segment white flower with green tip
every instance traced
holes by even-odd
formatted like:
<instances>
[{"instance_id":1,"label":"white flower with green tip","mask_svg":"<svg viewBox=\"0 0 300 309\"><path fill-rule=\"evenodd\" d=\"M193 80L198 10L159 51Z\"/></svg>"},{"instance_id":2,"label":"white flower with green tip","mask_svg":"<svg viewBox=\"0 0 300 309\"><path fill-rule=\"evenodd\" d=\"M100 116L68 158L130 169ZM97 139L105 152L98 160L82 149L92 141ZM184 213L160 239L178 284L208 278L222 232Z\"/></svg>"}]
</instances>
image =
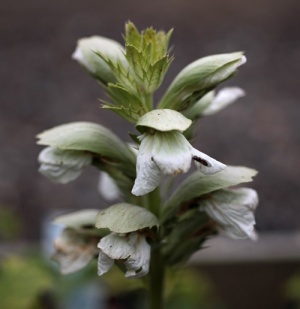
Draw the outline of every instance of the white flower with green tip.
<instances>
[{"instance_id":1,"label":"white flower with green tip","mask_svg":"<svg viewBox=\"0 0 300 309\"><path fill-rule=\"evenodd\" d=\"M91 154L82 151L64 150L58 148L50 147L46 147L39 153L38 160L40 164L39 172L54 182L64 184L68 183L78 178L82 172L83 168L91 164L92 160Z\"/></svg>"},{"instance_id":2,"label":"white flower with green tip","mask_svg":"<svg viewBox=\"0 0 300 309\"><path fill-rule=\"evenodd\" d=\"M258 204L258 196L255 190L248 188L238 188L240 189L224 190L220 190L213 193L206 199L200 202L200 210L206 212L211 219L218 223L220 230L230 237L236 239L242 239L249 238L255 241L256 235L254 228L255 222L254 212Z\"/></svg>"},{"instance_id":3,"label":"white flower with green tip","mask_svg":"<svg viewBox=\"0 0 300 309\"><path fill-rule=\"evenodd\" d=\"M137 175L132 192L136 196L144 195L154 190L160 183L161 175L163 174L175 176L181 173L185 173L190 169L191 161L194 161L195 165L203 174L208 175L214 174L224 169L225 165L192 147L192 146L181 133L190 126L192 122L180 113L173 110L163 109L161 110L155 110L146 114L138 120L137 127L140 131L145 133L138 138L141 140L137 160Z\"/></svg>"},{"instance_id":4,"label":"white flower with green tip","mask_svg":"<svg viewBox=\"0 0 300 309\"><path fill-rule=\"evenodd\" d=\"M123 263L126 269L125 277L130 278L139 278L144 276L148 274L149 270L150 256L150 246L147 242L144 236L136 232L132 232L134 233L124 234L112 233L102 238L98 244L98 247L100 250L98 261L98 274L99 276L105 273L110 270L114 263L116 261Z\"/></svg>"},{"instance_id":5,"label":"white flower with green tip","mask_svg":"<svg viewBox=\"0 0 300 309\"><path fill-rule=\"evenodd\" d=\"M223 109L229 105L233 103L238 99L244 96L245 96L245 94L244 90L238 87L228 87L221 89L215 96L212 102L211 103L201 114L205 116L214 114L219 111Z\"/></svg>"},{"instance_id":6,"label":"white flower with green tip","mask_svg":"<svg viewBox=\"0 0 300 309\"><path fill-rule=\"evenodd\" d=\"M93 37L83 38L78 41L76 49L72 56L72 58L80 63L89 73L93 75L98 79L105 84L112 82L116 82L116 78L115 75L109 66L97 53L100 53L102 57L103 57L116 65L119 64L123 66L124 68L128 68L128 63L125 57L125 50L123 46L117 42L113 40L104 37L98 36L91 36Z\"/></svg>"}]
</instances>

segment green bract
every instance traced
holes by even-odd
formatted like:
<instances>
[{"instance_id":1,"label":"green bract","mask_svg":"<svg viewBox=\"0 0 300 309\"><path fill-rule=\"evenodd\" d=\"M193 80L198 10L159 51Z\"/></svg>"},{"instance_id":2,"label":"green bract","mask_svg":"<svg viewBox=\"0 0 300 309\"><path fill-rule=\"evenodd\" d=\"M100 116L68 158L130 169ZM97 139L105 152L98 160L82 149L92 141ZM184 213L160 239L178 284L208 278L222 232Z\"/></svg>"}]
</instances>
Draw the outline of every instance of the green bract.
<instances>
[{"instance_id":1,"label":"green bract","mask_svg":"<svg viewBox=\"0 0 300 309\"><path fill-rule=\"evenodd\" d=\"M112 232L119 233L129 233L148 228L159 227L158 219L149 211L144 208L130 204L126 203L121 203L112 206L106 209L99 212L97 216L96 223L96 227L100 229L108 229Z\"/></svg>"},{"instance_id":2,"label":"green bract","mask_svg":"<svg viewBox=\"0 0 300 309\"><path fill-rule=\"evenodd\" d=\"M167 238L166 243L163 250L164 256L170 266L171 265L181 263L187 260L194 252L198 251L201 245L206 239L210 234L214 233L214 229L203 229L203 227L208 224L209 218L204 212L201 212L197 209L191 209L181 216L177 218L179 219L174 223L174 226ZM202 228L204 232L199 233Z\"/></svg>"},{"instance_id":3,"label":"green bract","mask_svg":"<svg viewBox=\"0 0 300 309\"><path fill-rule=\"evenodd\" d=\"M99 213L99 210L95 209L85 209L87 210L82 210L58 216L53 220L53 223L63 225L67 227L73 228L75 229L80 228L86 226L95 226L97 214Z\"/></svg>"},{"instance_id":4,"label":"green bract","mask_svg":"<svg viewBox=\"0 0 300 309\"><path fill-rule=\"evenodd\" d=\"M158 107L161 108L169 108L182 111L186 109L200 99L204 95L211 90L217 85L230 77L235 73L237 68L245 62L246 60L242 52L234 52L236 53L214 55L202 58L190 64L181 71L175 78L162 99Z\"/></svg>"},{"instance_id":5,"label":"green bract","mask_svg":"<svg viewBox=\"0 0 300 309\"><path fill-rule=\"evenodd\" d=\"M41 133L37 136L39 145L45 145L67 150L78 150L92 152L108 159L118 160L128 162L133 160L133 154L123 142L114 134L106 128L98 124L87 122L76 122L72 123L61 125L45 131Z\"/></svg>"},{"instance_id":6,"label":"green bract","mask_svg":"<svg viewBox=\"0 0 300 309\"><path fill-rule=\"evenodd\" d=\"M224 170L216 174L208 176L205 176L199 172L195 172L184 181L178 188L175 192L168 200L164 206L163 211L162 220L163 222L167 221L172 218L177 211L181 203L188 201L219 189L225 188L247 182L251 182L253 177L257 174L257 171L249 168L243 167L227 166Z\"/></svg>"},{"instance_id":7,"label":"green bract","mask_svg":"<svg viewBox=\"0 0 300 309\"><path fill-rule=\"evenodd\" d=\"M167 33L158 30L158 32L151 27L140 33L134 25L133 23L129 22L126 25L125 43L126 41L126 58L130 65L132 70L134 73L137 80L146 93L151 94L160 86L168 68L174 58L169 58L168 51L168 46L172 30Z\"/></svg>"},{"instance_id":8,"label":"green bract","mask_svg":"<svg viewBox=\"0 0 300 309\"><path fill-rule=\"evenodd\" d=\"M135 127L141 132L145 132L147 128L151 128L159 131L164 132L176 130L176 131L183 132L189 128L192 123L192 121L184 116L180 113L176 111L168 109L157 109L159 110L154 110L146 114L139 119Z\"/></svg>"}]
</instances>

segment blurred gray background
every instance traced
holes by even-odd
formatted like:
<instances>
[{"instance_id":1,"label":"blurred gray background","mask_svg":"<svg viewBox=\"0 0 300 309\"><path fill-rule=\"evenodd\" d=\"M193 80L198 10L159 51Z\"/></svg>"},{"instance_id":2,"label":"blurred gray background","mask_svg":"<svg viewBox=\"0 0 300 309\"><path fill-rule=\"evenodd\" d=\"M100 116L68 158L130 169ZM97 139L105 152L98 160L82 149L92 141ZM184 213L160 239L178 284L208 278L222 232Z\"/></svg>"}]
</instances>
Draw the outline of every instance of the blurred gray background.
<instances>
[{"instance_id":1,"label":"blurred gray background","mask_svg":"<svg viewBox=\"0 0 300 309\"><path fill-rule=\"evenodd\" d=\"M23 239L37 239L40 234L40 224L45 215L57 209L100 208L107 205L97 193L98 172L89 167L77 181L64 186L51 183L37 172L38 165L36 159L41 147L35 145L35 135L44 130L63 123L82 120L98 122L111 128L125 140L130 141L127 132L135 130L109 111L101 110L99 99L104 97L102 90L70 57L79 38L96 34L109 37L122 42L125 21L131 20L141 29L151 25L158 29L168 30L175 27L171 42L175 59L158 94L162 93L174 76L184 66L196 59L207 55L244 50L248 59L247 64L240 68L239 74L225 85L236 85L245 89L247 96L217 115L203 119L199 125L198 136L194 143L200 150L227 164L244 165L258 169L260 173L251 186L259 191L260 204L256 214L258 231L292 231L300 228L299 202L300 198L300 133L299 75L300 67L300 0L254 0L250 1L232 0L163 0L139 1L67 0L39 1L33 0L21 1L0 1L0 77L1 81L0 100L1 104L0 123L1 136L0 165L0 204L11 208L23 220Z\"/></svg>"}]
</instances>

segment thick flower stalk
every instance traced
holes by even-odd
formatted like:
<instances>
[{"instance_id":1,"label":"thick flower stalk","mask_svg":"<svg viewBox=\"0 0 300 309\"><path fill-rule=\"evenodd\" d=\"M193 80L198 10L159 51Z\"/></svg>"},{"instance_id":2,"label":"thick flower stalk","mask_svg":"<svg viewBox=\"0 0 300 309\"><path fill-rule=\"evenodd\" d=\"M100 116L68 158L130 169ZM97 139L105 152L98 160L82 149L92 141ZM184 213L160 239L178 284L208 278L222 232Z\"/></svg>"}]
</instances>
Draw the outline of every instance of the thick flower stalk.
<instances>
[{"instance_id":1,"label":"thick flower stalk","mask_svg":"<svg viewBox=\"0 0 300 309\"><path fill-rule=\"evenodd\" d=\"M57 261L61 272L66 274L80 270L94 260L98 261L98 276L107 273L115 264L129 278L143 278L149 295L149 309L160 309L164 307L164 291L167 268L181 265L194 253L202 248L207 238L222 233L234 239L256 238L254 213L258 203L257 193L251 188L230 188L251 181L257 172L251 168L227 166L192 146L191 139L195 136L197 123L203 117L213 115L246 94L240 87L226 87L216 92L218 85L236 74L238 68L245 63L246 59L242 52L214 55L199 59L182 69L175 77L160 100L154 105L153 94L160 86L173 59L168 46L172 32L157 31L150 27L141 32L129 21L125 27L125 45L110 39L98 36L80 39L72 56L99 84L107 94L108 100L103 102L102 108L112 111L133 125L139 132L129 134L135 145L126 144L110 130L96 123L84 122L67 123L38 134L38 144L46 146L39 154L40 172L52 181L65 184L76 180L86 167L90 165L100 170L98 190L107 202L118 201L118 203L104 208L85 210L57 217L53 222L64 226L62 233L54 242L55 252L53 259ZM190 172L176 187L161 181L164 177L173 177ZM216 156L222 160L222 153Z\"/></svg>"}]
</instances>

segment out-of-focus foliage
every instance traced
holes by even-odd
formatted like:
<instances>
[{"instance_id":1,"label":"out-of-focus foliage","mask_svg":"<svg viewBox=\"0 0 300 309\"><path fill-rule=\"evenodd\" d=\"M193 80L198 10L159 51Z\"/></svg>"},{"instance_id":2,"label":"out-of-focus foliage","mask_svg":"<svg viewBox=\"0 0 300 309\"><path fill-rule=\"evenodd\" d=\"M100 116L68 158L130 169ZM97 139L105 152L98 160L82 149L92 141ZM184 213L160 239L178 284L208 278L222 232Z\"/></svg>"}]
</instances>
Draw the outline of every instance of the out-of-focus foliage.
<instances>
[{"instance_id":1,"label":"out-of-focus foliage","mask_svg":"<svg viewBox=\"0 0 300 309\"><path fill-rule=\"evenodd\" d=\"M196 309L198 308L205 309L221 308L219 302L216 298L213 286L209 279L191 268L185 268L178 271L171 271L168 273L167 290L167 300L166 309Z\"/></svg>"},{"instance_id":2,"label":"out-of-focus foliage","mask_svg":"<svg viewBox=\"0 0 300 309\"><path fill-rule=\"evenodd\" d=\"M6 206L2 205L0 205L0 240L7 240L9 241L17 239L20 236L21 232L21 224L20 220L13 210Z\"/></svg>"},{"instance_id":3,"label":"out-of-focus foliage","mask_svg":"<svg viewBox=\"0 0 300 309\"><path fill-rule=\"evenodd\" d=\"M119 308L127 308L141 309L146 308L146 297L142 280L126 280L122 272L116 267L102 277L95 280L94 274L96 265L96 262L86 269L77 273L66 276L60 276L54 267L37 254L26 254L22 256L12 255L7 257L0 262L0 289L1 309L42 309L47 308L68 309L78 305L87 306L82 308L92 309L97 308L111 308L110 305L118 303ZM199 308L204 309L209 309L220 308L216 300L213 287L209 280L192 269L185 268L184 271L176 271L170 270L166 275L167 285L166 296L167 300L166 309L195 309Z\"/></svg>"},{"instance_id":4,"label":"out-of-focus foliage","mask_svg":"<svg viewBox=\"0 0 300 309\"><path fill-rule=\"evenodd\" d=\"M298 272L288 280L284 287L284 291L287 301L287 308L298 309L300 309L300 273Z\"/></svg>"},{"instance_id":5,"label":"out-of-focus foliage","mask_svg":"<svg viewBox=\"0 0 300 309\"><path fill-rule=\"evenodd\" d=\"M42 308L38 303L38 298L44 293L50 290L54 284L54 278L40 260L36 258L23 258L15 256L8 257L2 262L0 268L0 282L1 290L0 288L1 309L8 309L16 308L21 309L37 309Z\"/></svg>"}]
</instances>

